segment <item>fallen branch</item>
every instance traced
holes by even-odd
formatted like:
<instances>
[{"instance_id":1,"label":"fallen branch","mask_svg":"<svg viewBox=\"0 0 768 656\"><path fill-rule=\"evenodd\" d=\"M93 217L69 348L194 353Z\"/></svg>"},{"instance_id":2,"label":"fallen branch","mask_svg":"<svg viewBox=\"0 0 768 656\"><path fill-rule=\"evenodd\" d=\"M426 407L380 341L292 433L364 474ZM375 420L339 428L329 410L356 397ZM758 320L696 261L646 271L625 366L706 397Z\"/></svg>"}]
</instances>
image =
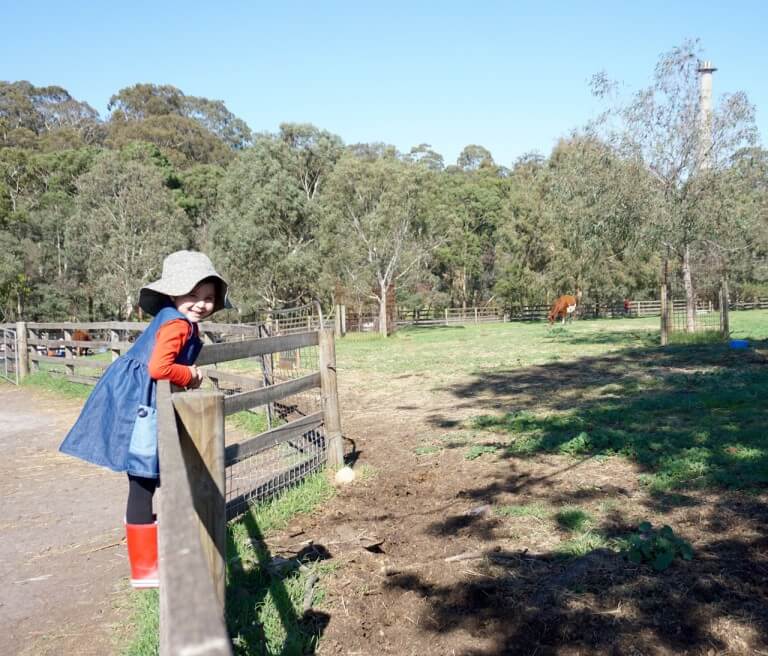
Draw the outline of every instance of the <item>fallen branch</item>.
<instances>
[{"instance_id":1,"label":"fallen branch","mask_svg":"<svg viewBox=\"0 0 768 656\"><path fill-rule=\"evenodd\" d=\"M311 609L312 605L313 593L314 587L319 579L319 575L315 572L313 572L308 578L305 585L305 591L303 603L303 612L306 613Z\"/></svg>"},{"instance_id":2,"label":"fallen branch","mask_svg":"<svg viewBox=\"0 0 768 656\"><path fill-rule=\"evenodd\" d=\"M490 556L494 552L500 552L500 546L495 546L489 551L480 551L468 552L444 558L444 562L456 562L460 561L485 558Z\"/></svg>"}]
</instances>

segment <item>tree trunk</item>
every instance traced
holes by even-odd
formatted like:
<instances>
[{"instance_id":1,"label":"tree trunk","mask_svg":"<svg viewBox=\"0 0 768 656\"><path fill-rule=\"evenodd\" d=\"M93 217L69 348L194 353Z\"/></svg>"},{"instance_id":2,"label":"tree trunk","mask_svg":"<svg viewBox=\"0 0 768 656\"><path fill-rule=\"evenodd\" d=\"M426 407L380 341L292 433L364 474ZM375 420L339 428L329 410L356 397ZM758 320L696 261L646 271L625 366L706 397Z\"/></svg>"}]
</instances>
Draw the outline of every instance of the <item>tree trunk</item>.
<instances>
[{"instance_id":1,"label":"tree trunk","mask_svg":"<svg viewBox=\"0 0 768 656\"><path fill-rule=\"evenodd\" d=\"M379 301L379 331L382 337L387 337L388 333L387 316L387 286L385 282L380 282L381 295Z\"/></svg>"},{"instance_id":2,"label":"tree trunk","mask_svg":"<svg viewBox=\"0 0 768 656\"><path fill-rule=\"evenodd\" d=\"M691 333L695 333L695 298L691 274L690 259L690 247L686 244L683 251L682 262L683 280L686 298L686 332Z\"/></svg>"}]
</instances>

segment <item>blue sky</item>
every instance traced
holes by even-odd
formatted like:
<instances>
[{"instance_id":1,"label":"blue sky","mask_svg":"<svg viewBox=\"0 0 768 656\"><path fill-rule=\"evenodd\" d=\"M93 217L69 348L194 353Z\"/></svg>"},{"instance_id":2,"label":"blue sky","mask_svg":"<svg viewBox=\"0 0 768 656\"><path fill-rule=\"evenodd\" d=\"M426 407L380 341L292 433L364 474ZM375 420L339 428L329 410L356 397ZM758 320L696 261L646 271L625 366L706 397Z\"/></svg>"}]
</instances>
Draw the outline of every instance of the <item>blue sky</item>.
<instances>
[{"instance_id":1,"label":"blue sky","mask_svg":"<svg viewBox=\"0 0 768 656\"><path fill-rule=\"evenodd\" d=\"M106 116L108 98L122 88L140 82L174 85L187 94L222 100L255 131L275 131L283 121L309 122L340 135L346 143L383 141L405 152L418 143L428 142L452 164L465 144L485 145L500 164L509 165L519 156L534 149L547 156L555 142L595 114L600 107L588 92L591 75L603 70L632 89L648 84L659 55L689 38L700 38L706 55L719 69L714 78L714 94L744 90L757 109L757 120L763 146L768 135L768 42L768 2L515 2L291 2L187 2L71 3L42 1L6 3L0 53L0 79L59 85Z\"/></svg>"}]
</instances>

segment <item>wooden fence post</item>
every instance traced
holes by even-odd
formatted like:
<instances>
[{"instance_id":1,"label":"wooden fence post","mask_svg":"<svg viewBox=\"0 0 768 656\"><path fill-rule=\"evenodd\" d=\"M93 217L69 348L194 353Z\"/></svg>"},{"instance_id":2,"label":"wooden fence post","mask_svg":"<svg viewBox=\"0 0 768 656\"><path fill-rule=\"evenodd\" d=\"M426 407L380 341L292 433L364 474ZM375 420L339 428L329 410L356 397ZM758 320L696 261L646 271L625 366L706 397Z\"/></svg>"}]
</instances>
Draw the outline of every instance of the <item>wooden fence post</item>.
<instances>
[{"instance_id":1,"label":"wooden fence post","mask_svg":"<svg viewBox=\"0 0 768 656\"><path fill-rule=\"evenodd\" d=\"M18 361L18 377L20 381L29 376L29 356L27 338L27 331L26 322L19 320L16 324L16 353Z\"/></svg>"},{"instance_id":2,"label":"wooden fence post","mask_svg":"<svg viewBox=\"0 0 768 656\"><path fill-rule=\"evenodd\" d=\"M33 372L37 373L40 369L39 362L36 360L29 360L29 356L27 356L28 360L28 368L31 374ZM28 326L27 331L28 336L39 340L41 332ZM36 352L38 347L34 347ZM47 348L45 352L47 355Z\"/></svg>"},{"instance_id":3,"label":"wooden fence post","mask_svg":"<svg viewBox=\"0 0 768 656\"><path fill-rule=\"evenodd\" d=\"M75 347L69 346L68 345L63 347L64 351L64 356L65 362L74 360L75 356ZM70 342L73 338L73 334L71 329L66 328L63 330L64 340ZM64 364L67 371L67 376L71 377L75 375L75 368L74 364Z\"/></svg>"},{"instance_id":4,"label":"wooden fence post","mask_svg":"<svg viewBox=\"0 0 768 656\"><path fill-rule=\"evenodd\" d=\"M114 329L109 330L110 341L112 345L110 348L111 360L114 361L121 355L121 351L118 345L120 341L120 336L118 331Z\"/></svg>"},{"instance_id":5,"label":"wooden fence post","mask_svg":"<svg viewBox=\"0 0 768 656\"><path fill-rule=\"evenodd\" d=\"M331 330L320 330L319 335L319 361L321 381L321 394L327 444L327 460L329 465L336 468L343 466L343 447L337 387L337 377L334 336Z\"/></svg>"},{"instance_id":6,"label":"wooden fence post","mask_svg":"<svg viewBox=\"0 0 768 656\"><path fill-rule=\"evenodd\" d=\"M199 522L201 544L209 567L217 597L223 609L225 601L226 512L224 432L224 396L221 392L196 391L173 394L173 404L179 419L179 433L182 453L191 485L192 500Z\"/></svg>"},{"instance_id":7,"label":"wooden fence post","mask_svg":"<svg viewBox=\"0 0 768 656\"><path fill-rule=\"evenodd\" d=\"M334 319L334 323L335 331L336 335L340 337L343 335L342 330L342 326L341 305L337 304L335 307Z\"/></svg>"},{"instance_id":8,"label":"wooden fence post","mask_svg":"<svg viewBox=\"0 0 768 656\"><path fill-rule=\"evenodd\" d=\"M720 299L720 308L721 328L722 336L727 339L730 335L729 314L729 292L727 279L724 275L721 280Z\"/></svg>"}]
</instances>

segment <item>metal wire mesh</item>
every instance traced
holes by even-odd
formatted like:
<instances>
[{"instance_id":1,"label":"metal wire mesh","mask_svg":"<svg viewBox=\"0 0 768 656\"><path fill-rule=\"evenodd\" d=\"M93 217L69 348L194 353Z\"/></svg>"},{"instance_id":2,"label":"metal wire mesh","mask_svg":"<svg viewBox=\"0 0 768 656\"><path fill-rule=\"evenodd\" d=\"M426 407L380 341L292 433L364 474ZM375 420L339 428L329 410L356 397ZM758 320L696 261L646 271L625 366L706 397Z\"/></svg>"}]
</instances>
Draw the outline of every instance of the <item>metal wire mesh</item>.
<instances>
[{"instance_id":1,"label":"metal wire mesh","mask_svg":"<svg viewBox=\"0 0 768 656\"><path fill-rule=\"evenodd\" d=\"M16 334L14 330L4 328L1 332L0 351L0 376L6 380L17 385L19 384L18 356L16 338Z\"/></svg>"},{"instance_id":2,"label":"metal wire mesh","mask_svg":"<svg viewBox=\"0 0 768 656\"><path fill-rule=\"evenodd\" d=\"M311 331L322 328L323 319L318 302L313 302L308 304L300 306L271 311L265 322L271 335L285 335Z\"/></svg>"},{"instance_id":3,"label":"metal wire mesh","mask_svg":"<svg viewBox=\"0 0 768 656\"><path fill-rule=\"evenodd\" d=\"M684 333L721 332L722 326L720 292L721 286L720 270L718 264L705 257L692 260L690 277L693 294L693 305L689 312L683 274L679 266L674 267L669 271L670 309L670 318L669 327L670 333Z\"/></svg>"},{"instance_id":4,"label":"metal wire mesh","mask_svg":"<svg viewBox=\"0 0 768 656\"><path fill-rule=\"evenodd\" d=\"M305 432L271 446L259 447L257 453L228 462L226 470L226 497L228 517L236 516L245 511L250 503L261 501L300 481L309 474L323 468L327 459L324 427L318 418ZM301 378L319 370L319 351L317 345L273 353L250 359L247 364L248 370L234 375L220 371L212 373L219 390L229 395L270 386ZM322 410L320 388L312 388L273 402L268 405L243 411L228 424L227 431L227 444L249 443L256 438L267 445L276 428L315 415Z\"/></svg>"}]
</instances>

